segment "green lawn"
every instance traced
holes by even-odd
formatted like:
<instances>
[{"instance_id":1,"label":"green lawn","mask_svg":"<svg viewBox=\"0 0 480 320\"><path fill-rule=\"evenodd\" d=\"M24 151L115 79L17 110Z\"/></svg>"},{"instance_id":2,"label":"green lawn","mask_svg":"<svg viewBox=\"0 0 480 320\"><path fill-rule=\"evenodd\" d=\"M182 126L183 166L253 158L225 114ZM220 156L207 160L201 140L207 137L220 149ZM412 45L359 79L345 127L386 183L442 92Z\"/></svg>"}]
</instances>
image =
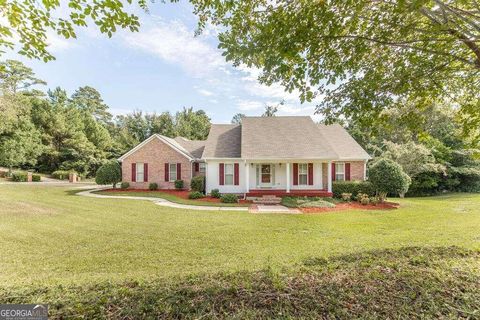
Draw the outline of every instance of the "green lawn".
<instances>
[{"instance_id":1,"label":"green lawn","mask_svg":"<svg viewBox=\"0 0 480 320\"><path fill-rule=\"evenodd\" d=\"M102 195L119 196L133 196L142 197L157 198L161 198L177 203L182 204L202 206L232 207L247 207L251 204L239 203L236 204L232 203L217 203L213 202L201 201L201 199L196 200L186 199L164 192L158 191L154 191L150 192L146 191L124 191L126 192L118 191L113 192L109 191L95 191L94 193Z\"/></svg>"},{"instance_id":2,"label":"green lawn","mask_svg":"<svg viewBox=\"0 0 480 320\"><path fill-rule=\"evenodd\" d=\"M86 318L194 317L220 318L229 317L247 318L300 316L318 318L328 313L340 317L427 317L480 317L480 194L457 194L428 198L402 199L400 209L388 211L349 211L312 215L250 214L246 212L189 211L158 206L150 202L80 197L69 188L19 185L0 185L0 302L49 302L53 317L90 315Z\"/></svg>"}]
</instances>

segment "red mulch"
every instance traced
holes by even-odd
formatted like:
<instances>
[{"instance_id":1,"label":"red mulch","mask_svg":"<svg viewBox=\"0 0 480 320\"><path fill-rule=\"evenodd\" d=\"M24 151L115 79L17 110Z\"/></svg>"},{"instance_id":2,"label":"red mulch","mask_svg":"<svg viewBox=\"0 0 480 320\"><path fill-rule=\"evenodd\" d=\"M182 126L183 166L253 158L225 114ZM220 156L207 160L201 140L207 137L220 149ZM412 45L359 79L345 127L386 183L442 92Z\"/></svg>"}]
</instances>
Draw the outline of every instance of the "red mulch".
<instances>
[{"instance_id":1,"label":"red mulch","mask_svg":"<svg viewBox=\"0 0 480 320\"><path fill-rule=\"evenodd\" d=\"M188 196L190 191L186 190L164 189L154 190L154 191L147 189L107 189L101 191L114 192L133 192L131 193L140 192L145 192L154 194L157 193L167 193L174 196L184 199L189 199ZM219 198L214 198L210 196L205 197L200 199L191 199L189 200L201 202L219 203L221 202ZM239 203L251 203L253 202L241 199L240 198Z\"/></svg>"},{"instance_id":2,"label":"red mulch","mask_svg":"<svg viewBox=\"0 0 480 320\"><path fill-rule=\"evenodd\" d=\"M298 208L304 213L318 213L334 211L340 211L352 209L373 210L387 210L396 209L399 207L399 203L388 202L380 203L376 205L363 205L357 202L351 202L349 203L340 203L336 204L336 207L332 208Z\"/></svg>"}]
</instances>

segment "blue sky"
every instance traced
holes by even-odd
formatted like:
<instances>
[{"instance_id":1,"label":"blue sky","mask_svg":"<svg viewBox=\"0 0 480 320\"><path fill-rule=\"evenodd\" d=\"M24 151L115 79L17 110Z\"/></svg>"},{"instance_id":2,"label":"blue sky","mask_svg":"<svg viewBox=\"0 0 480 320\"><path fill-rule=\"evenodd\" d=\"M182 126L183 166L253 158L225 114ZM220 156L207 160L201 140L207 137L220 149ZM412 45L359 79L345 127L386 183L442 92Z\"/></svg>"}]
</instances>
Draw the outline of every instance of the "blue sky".
<instances>
[{"instance_id":1,"label":"blue sky","mask_svg":"<svg viewBox=\"0 0 480 320\"><path fill-rule=\"evenodd\" d=\"M314 104L300 104L297 93L286 93L280 85L265 86L256 81L260 71L244 67L234 68L223 58L218 48L217 30L210 26L199 37L193 37L197 20L188 4L183 2L175 4L151 4L149 14L135 11L140 17L141 27L140 32L134 33L120 31L110 39L105 35L100 34L93 25L86 29L77 29L78 39L66 40L53 34L49 36L50 50L55 56L57 60L46 63L10 53L6 57L21 60L35 71L38 77L47 81L49 89L60 85L71 94L77 87L88 85L96 88L110 107L113 114L124 114L137 110L157 113L167 111L174 113L184 106L205 110L214 123L228 123L234 114L240 112L249 115L261 115L266 104L277 104L284 99L286 104L280 107L279 115L314 115Z\"/></svg>"}]
</instances>

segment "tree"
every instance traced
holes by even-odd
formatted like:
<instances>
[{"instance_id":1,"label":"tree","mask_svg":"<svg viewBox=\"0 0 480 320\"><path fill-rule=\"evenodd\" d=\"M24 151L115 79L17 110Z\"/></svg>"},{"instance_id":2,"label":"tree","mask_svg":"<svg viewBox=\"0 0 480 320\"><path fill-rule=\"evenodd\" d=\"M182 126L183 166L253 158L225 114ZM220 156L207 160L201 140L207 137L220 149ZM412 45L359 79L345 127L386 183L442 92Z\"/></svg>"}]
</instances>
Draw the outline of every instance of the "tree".
<instances>
[{"instance_id":1,"label":"tree","mask_svg":"<svg viewBox=\"0 0 480 320\"><path fill-rule=\"evenodd\" d=\"M0 91L4 94L10 93L15 94L19 91L23 91L37 84L46 85L46 82L42 80L35 77L35 74L32 69L24 65L22 62L14 60L7 60L4 62L0 62ZM1 43L1 37L0 39L0 45ZM0 33L1 36L1 30Z\"/></svg>"},{"instance_id":2,"label":"tree","mask_svg":"<svg viewBox=\"0 0 480 320\"><path fill-rule=\"evenodd\" d=\"M47 37L49 31L67 39L76 37L75 27L87 27L87 22L97 25L101 33L107 34L110 38L118 28L127 29L133 32L138 30L139 26L138 17L134 14L128 12L126 7L133 11L133 7L127 6L121 1L110 1L106 0L90 1L86 0L48 1L24 0L20 1L6 1L0 2L0 19L2 23L0 30L0 55L3 51L2 48L15 49L14 39L21 44L19 53L31 58L41 59L46 62L55 58L48 50ZM139 0L135 3L142 9L147 10L147 1Z\"/></svg>"},{"instance_id":3,"label":"tree","mask_svg":"<svg viewBox=\"0 0 480 320\"><path fill-rule=\"evenodd\" d=\"M176 123L176 131L178 135L192 140L205 140L207 137L211 126L210 119L203 110L193 111L192 107L188 108L188 109L184 107L182 111L176 113L175 121Z\"/></svg>"},{"instance_id":4,"label":"tree","mask_svg":"<svg viewBox=\"0 0 480 320\"><path fill-rule=\"evenodd\" d=\"M112 184L112 185L115 190L117 184L122 180L121 168L117 160L111 160L102 165L96 172L95 182L100 185L108 184Z\"/></svg>"},{"instance_id":5,"label":"tree","mask_svg":"<svg viewBox=\"0 0 480 320\"><path fill-rule=\"evenodd\" d=\"M275 115L278 111L278 107L276 106L267 105L266 104L264 114L263 112L262 117L274 117Z\"/></svg>"},{"instance_id":6,"label":"tree","mask_svg":"<svg viewBox=\"0 0 480 320\"><path fill-rule=\"evenodd\" d=\"M169 137L173 138L176 136L176 132L174 120L173 116L168 112L164 112L158 115L156 114L146 114L145 117L147 122L150 129L150 134L154 134L157 133Z\"/></svg>"},{"instance_id":7,"label":"tree","mask_svg":"<svg viewBox=\"0 0 480 320\"><path fill-rule=\"evenodd\" d=\"M238 113L236 114L232 117L231 124L241 124L242 120L246 115L242 113Z\"/></svg>"},{"instance_id":8,"label":"tree","mask_svg":"<svg viewBox=\"0 0 480 320\"><path fill-rule=\"evenodd\" d=\"M200 30L209 23L224 26L218 38L226 59L237 66L243 64L261 69L260 81L266 84L281 83L289 93L298 89L301 101L312 101L317 97L323 96L317 107L317 112L323 114L330 123L340 118L362 120L367 124L383 111L397 108L402 101L411 101L419 108L423 107L430 97L436 97L459 107L463 115L461 119L465 129L476 129L480 123L480 100L477 95L480 84L480 16L477 0L454 1L450 0L359 1L343 0L321 1L285 0L272 1L262 0L227 1L205 0L192 0L194 10L200 19Z\"/></svg>"},{"instance_id":9,"label":"tree","mask_svg":"<svg viewBox=\"0 0 480 320\"><path fill-rule=\"evenodd\" d=\"M71 98L73 104L78 108L84 111L93 116L95 120L105 125L109 123L112 119L112 115L108 111L109 107L104 102L99 92L95 89L86 85L85 87L81 87L75 91Z\"/></svg>"},{"instance_id":10,"label":"tree","mask_svg":"<svg viewBox=\"0 0 480 320\"><path fill-rule=\"evenodd\" d=\"M384 201L388 193L393 194L398 194L402 196L407 192L411 181L410 177L405 173L400 165L390 159L380 158L372 164L369 170L369 179L376 191L381 201Z\"/></svg>"}]
</instances>

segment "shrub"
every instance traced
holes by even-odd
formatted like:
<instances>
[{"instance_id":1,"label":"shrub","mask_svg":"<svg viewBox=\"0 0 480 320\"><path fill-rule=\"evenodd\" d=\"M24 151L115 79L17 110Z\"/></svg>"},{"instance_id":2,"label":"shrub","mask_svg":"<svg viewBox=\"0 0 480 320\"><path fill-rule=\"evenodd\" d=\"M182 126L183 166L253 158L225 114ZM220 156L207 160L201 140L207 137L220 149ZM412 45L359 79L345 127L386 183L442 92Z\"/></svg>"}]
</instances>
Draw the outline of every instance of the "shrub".
<instances>
[{"instance_id":1,"label":"shrub","mask_svg":"<svg viewBox=\"0 0 480 320\"><path fill-rule=\"evenodd\" d=\"M369 200L370 204L371 204L375 206L380 202L379 198L375 196L376 197L370 197Z\"/></svg>"},{"instance_id":2,"label":"shrub","mask_svg":"<svg viewBox=\"0 0 480 320\"><path fill-rule=\"evenodd\" d=\"M114 189L116 188L116 184L121 181L122 176L121 173L121 168L119 164L116 160L111 160L102 165L97 171L95 181L98 184L112 184Z\"/></svg>"},{"instance_id":3,"label":"shrub","mask_svg":"<svg viewBox=\"0 0 480 320\"><path fill-rule=\"evenodd\" d=\"M158 184L156 183L150 183L149 186L149 190L153 191L158 189Z\"/></svg>"},{"instance_id":4,"label":"shrub","mask_svg":"<svg viewBox=\"0 0 480 320\"><path fill-rule=\"evenodd\" d=\"M64 180L68 180L69 178L69 174L73 172L73 173L77 173L75 171L71 170L57 170L52 173L52 177L55 179Z\"/></svg>"},{"instance_id":5,"label":"shrub","mask_svg":"<svg viewBox=\"0 0 480 320\"><path fill-rule=\"evenodd\" d=\"M41 176L37 174L32 174L32 182L40 182L41 180Z\"/></svg>"},{"instance_id":6,"label":"shrub","mask_svg":"<svg viewBox=\"0 0 480 320\"><path fill-rule=\"evenodd\" d=\"M211 197L215 198L219 198L221 197L221 193L220 193L219 189L212 189L211 192Z\"/></svg>"},{"instance_id":7,"label":"shrub","mask_svg":"<svg viewBox=\"0 0 480 320\"><path fill-rule=\"evenodd\" d=\"M191 181L190 186L193 191L197 191L203 193L205 192L205 176L194 176Z\"/></svg>"},{"instance_id":8,"label":"shrub","mask_svg":"<svg viewBox=\"0 0 480 320\"><path fill-rule=\"evenodd\" d=\"M341 198L343 193L351 193L354 198L359 193L364 193L368 194L372 196L376 193L371 183L367 181L334 181L332 184L332 188L333 196L337 198Z\"/></svg>"},{"instance_id":9,"label":"shrub","mask_svg":"<svg viewBox=\"0 0 480 320\"><path fill-rule=\"evenodd\" d=\"M127 182L122 182L120 187L122 188L120 189L128 189L130 186L131 185Z\"/></svg>"},{"instance_id":10,"label":"shrub","mask_svg":"<svg viewBox=\"0 0 480 320\"><path fill-rule=\"evenodd\" d=\"M352 193L342 193L341 196L342 200L348 202L350 202L352 197Z\"/></svg>"},{"instance_id":11,"label":"shrub","mask_svg":"<svg viewBox=\"0 0 480 320\"><path fill-rule=\"evenodd\" d=\"M175 180L174 185L175 185L175 189L180 190L182 190L184 187L184 181L182 180Z\"/></svg>"},{"instance_id":12,"label":"shrub","mask_svg":"<svg viewBox=\"0 0 480 320\"><path fill-rule=\"evenodd\" d=\"M388 194L404 194L408 191L411 181L410 177L405 173L400 165L391 160L382 158L374 162L369 171L369 181L372 183L379 199L382 203Z\"/></svg>"},{"instance_id":13,"label":"shrub","mask_svg":"<svg viewBox=\"0 0 480 320\"><path fill-rule=\"evenodd\" d=\"M11 177L12 181L17 182L26 182L27 180L27 173L25 172L13 172Z\"/></svg>"},{"instance_id":14,"label":"shrub","mask_svg":"<svg viewBox=\"0 0 480 320\"><path fill-rule=\"evenodd\" d=\"M317 200L313 201L308 201L303 203L299 205L299 207L304 208L331 208L335 207L335 204L332 203L327 201L321 200Z\"/></svg>"},{"instance_id":15,"label":"shrub","mask_svg":"<svg viewBox=\"0 0 480 320\"><path fill-rule=\"evenodd\" d=\"M237 195L233 194L224 194L222 195L221 195L220 199L222 203L236 203L238 202L238 198Z\"/></svg>"},{"instance_id":16,"label":"shrub","mask_svg":"<svg viewBox=\"0 0 480 320\"><path fill-rule=\"evenodd\" d=\"M188 198L191 199L199 199L204 197L204 194L198 191L193 191L189 193Z\"/></svg>"}]
</instances>

